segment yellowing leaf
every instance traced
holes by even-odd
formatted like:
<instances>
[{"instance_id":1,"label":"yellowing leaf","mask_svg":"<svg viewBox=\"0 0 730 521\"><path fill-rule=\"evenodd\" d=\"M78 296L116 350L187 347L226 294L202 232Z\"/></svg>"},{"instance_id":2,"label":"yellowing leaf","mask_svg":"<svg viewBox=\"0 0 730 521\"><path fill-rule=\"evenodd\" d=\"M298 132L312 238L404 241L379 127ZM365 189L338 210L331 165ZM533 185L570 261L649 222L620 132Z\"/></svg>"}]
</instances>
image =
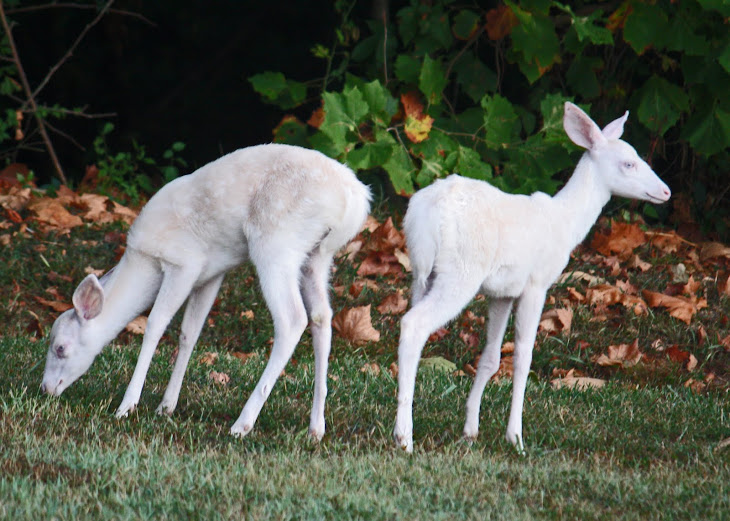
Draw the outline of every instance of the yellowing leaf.
<instances>
[{"instance_id":1,"label":"yellowing leaf","mask_svg":"<svg viewBox=\"0 0 730 521\"><path fill-rule=\"evenodd\" d=\"M339 312L333 319L332 325L339 335L353 344L361 344L369 342L377 342L380 338L380 332L374 329L372 325L371 314L371 304L370 305L352 308L346 308Z\"/></svg>"},{"instance_id":2,"label":"yellowing leaf","mask_svg":"<svg viewBox=\"0 0 730 521\"><path fill-rule=\"evenodd\" d=\"M430 115L422 115L419 119L410 115L406 117L405 126L405 132L410 141L414 143L419 143L427 139L433 124L434 120Z\"/></svg>"}]
</instances>

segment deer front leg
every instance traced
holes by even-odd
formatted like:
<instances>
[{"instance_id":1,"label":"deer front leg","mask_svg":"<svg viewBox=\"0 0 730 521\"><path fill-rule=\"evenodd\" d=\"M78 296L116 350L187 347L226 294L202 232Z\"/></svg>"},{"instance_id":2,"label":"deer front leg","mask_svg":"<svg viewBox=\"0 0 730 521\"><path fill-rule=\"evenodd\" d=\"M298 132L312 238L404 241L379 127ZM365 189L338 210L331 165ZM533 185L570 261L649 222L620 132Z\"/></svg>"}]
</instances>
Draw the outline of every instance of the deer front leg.
<instances>
[{"instance_id":1,"label":"deer front leg","mask_svg":"<svg viewBox=\"0 0 730 521\"><path fill-rule=\"evenodd\" d=\"M161 286L154 304L148 318L147 325L137 363L132 377L126 391L122 402L116 412L116 418L126 417L138 404L146 376L155 351L161 337L172 318L187 298L199 273L197 269L173 267L166 267Z\"/></svg>"},{"instance_id":2,"label":"deer front leg","mask_svg":"<svg viewBox=\"0 0 730 521\"><path fill-rule=\"evenodd\" d=\"M521 296L518 301L515 313L515 348L513 366L513 391L510 414L506 434L506 439L515 446L520 453L524 453L524 448L522 432L522 416L526 385L531 363L533 350L541 313L544 305L546 290L542 289L528 288Z\"/></svg>"},{"instance_id":3,"label":"deer front leg","mask_svg":"<svg viewBox=\"0 0 730 521\"><path fill-rule=\"evenodd\" d=\"M514 298L491 298L487 328L487 341L480 358L475 379L466 404L466 419L463 434L466 440L475 440L478 434L480 406L485 386L498 369L500 361L501 346Z\"/></svg>"},{"instance_id":4,"label":"deer front leg","mask_svg":"<svg viewBox=\"0 0 730 521\"><path fill-rule=\"evenodd\" d=\"M191 356L212 305L219 290L224 276L220 275L192 291L189 297L184 316L182 321L178 353L169 382L161 402L156 410L158 414L171 415L174 411L178 401L183 379Z\"/></svg>"}]
</instances>

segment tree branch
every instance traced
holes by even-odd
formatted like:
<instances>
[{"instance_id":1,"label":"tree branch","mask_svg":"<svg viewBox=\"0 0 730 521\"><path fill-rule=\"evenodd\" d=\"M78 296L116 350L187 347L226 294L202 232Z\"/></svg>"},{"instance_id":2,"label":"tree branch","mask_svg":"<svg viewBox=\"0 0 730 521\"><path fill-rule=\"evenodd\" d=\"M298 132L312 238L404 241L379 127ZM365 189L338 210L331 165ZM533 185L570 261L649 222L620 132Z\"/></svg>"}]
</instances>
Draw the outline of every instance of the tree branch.
<instances>
[{"instance_id":1,"label":"tree branch","mask_svg":"<svg viewBox=\"0 0 730 521\"><path fill-rule=\"evenodd\" d=\"M95 26L106 13L109 9L111 5L115 0L108 0L104 7L99 11L97 15L82 31L71 46L58 62L50 69L48 73L32 93L31 98L32 99L36 98L39 93L47 84L56 72L72 55L76 48L91 28Z\"/></svg>"},{"instance_id":2,"label":"tree branch","mask_svg":"<svg viewBox=\"0 0 730 521\"><path fill-rule=\"evenodd\" d=\"M11 32L11 29L6 17L3 1L0 0L0 20L7 36L8 41L19 76L24 90L28 98L28 102L33 110L33 114L37 122L40 132L58 176L62 184L66 185L67 181L59 161L45 127L43 119L40 114L20 59L14 39Z\"/></svg>"},{"instance_id":3,"label":"tree branch","mask_svg":"<svg viewBox=\"0 0 730 521\"><path fill-rule=\"evenodd\" d=\"M10 15L14 14L38 11L58 8L77 9L92 9L96 10L96 6L92 4L82 4L71 2L55 2L32 6L22 7L6 10L6 14ZM135 18L153 27L158 25L141 14L135 12L122 9L109 9L109 13Z\"/></svg>"}]
</instances>

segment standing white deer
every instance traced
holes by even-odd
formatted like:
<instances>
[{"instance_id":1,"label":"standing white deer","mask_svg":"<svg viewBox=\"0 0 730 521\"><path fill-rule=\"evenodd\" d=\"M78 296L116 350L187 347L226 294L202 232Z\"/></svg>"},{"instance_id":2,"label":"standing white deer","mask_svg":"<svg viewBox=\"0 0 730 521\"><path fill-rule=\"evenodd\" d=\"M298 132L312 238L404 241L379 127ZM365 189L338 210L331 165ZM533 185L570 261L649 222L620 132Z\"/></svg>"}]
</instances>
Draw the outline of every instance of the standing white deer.
<instances>
[{"instance_id":1,"label":"standing white deer","mask_svg":"<svg viewBox=\"0 0 730 521\"><path fill-rule=\"evenodd\" d=\"M54 324L41 388L56 396L87 371L97 354L134 318L152 304L137 364L116 416L124 417L138 405L145 378L158 342L176 311L188 300L182 323L178 354L169 383L157 412L171 415L177 404L183 377L193 349L226 272L248 259L256 266L261 288L274 322L274 342L266 369L230 432L241 436L250 432L268 395L292 354L310 318L315 358L314 397L310 420L310 435L320 440L325 430L324 410L328 360L331 344L331 310L328 294L329 276L334 254L358 232L369 211L370 192L347 167L317 152L293 146L267 144L238 150L166 185L147 203L129 231L126 251L118 264L99 281L93 274L86 277L73 294L73 308L61 315Z\"/></svg>"},{"instance_id":2,"label":"standing white deer","mask_svg":"<svg viewBox=\"0 0 730 521\"><path fill-rule=\"evenodd\" d=\"M458 314L480 290L490 298L486 345L479 361L477 374L466 405L465 439L474 439L478 433L480 402L486 384L499 367L500 350L509 315L515 302L515 343L512 404L506 434L506 439L523 452L522 417L525 390L538 326L547 291L568 263L570 253L585 237L612 194L661 204L669 199L670 191L630 145L620 139L628 112L601 130L586 113L572 103L565 103L563 127L572 141L586 150L570 180L553 198L541 192L527 196L507 194L486 183L453 175L418 192L411 199L404 220L404 227L413 270L412 307L402 319L399 348L398 405L394 434L397 443L408 452L412 451L412 408L416 373L423 346L431 333Z\"/></svg>"}]
</instances>

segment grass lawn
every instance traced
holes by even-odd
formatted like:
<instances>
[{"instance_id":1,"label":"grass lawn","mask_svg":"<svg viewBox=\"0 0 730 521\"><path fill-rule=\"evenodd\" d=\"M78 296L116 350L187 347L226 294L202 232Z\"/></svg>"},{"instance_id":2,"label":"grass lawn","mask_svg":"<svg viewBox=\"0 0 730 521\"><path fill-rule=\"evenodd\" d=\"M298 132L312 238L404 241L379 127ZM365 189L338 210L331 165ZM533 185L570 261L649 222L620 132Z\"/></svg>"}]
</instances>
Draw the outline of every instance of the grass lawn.
<instances>
[{"instance_id":1,"label":"grass lawn","mask_svg":"<svg viewBox=\"0 0 730 521\"><path fill-rule=\"evenodd\" d=\"M56 400L41 395L39 388L47 346L45 337L56 314L35 298L69 297L88 266L107 269L113 265L123 228L78 227L67 237L45 236L40 239L18 233L7 246L0 246L4 265L0 275L0 317L5 327L0 339L0 519L730 519L730 354L720 341L729 335L730 298L717 293L710 276L700 291L709 303L686 324L657 309L639 315L621 304L608 306L596 322L597 308L575 304L571 329L539 337L526 399L524 421L527 456L521 456L504 440L511 389L508 377L486 386L478 440L469 446L460 440L471 377L465 371L420 370L414 407L415 453L410 456L395 448L391 437L396 405L396 382L388 369L395 360L399 317L377 313L376 306L395 289L407 287L407 278L373 278L377 285L353 297L347 289L332 301L335 310L372 303L373 326L381 332L381 341L356 347L336 335L333 347L326 414L327 434L319 445L308 440L307 431L313 379L311 341L308 332L265 405L253 432L242 440L227 434L264 368L273 328L250 267L235 270L227 279L191 361L176 412L171 418L154 415L171 370L179 323L173 324L158 349L138 408L128 419L116 420L113 415L131 376L141 338L126 331L98 357L91 370ZM428 343L424 355L448 358L460 369L472 364L479 349L462 336L469 323L486 314L486 302L478 301L435 342ZM628 272L630 282L640 288L661 291L671 282L669 268L684 260L643 247L636 250L654 269ZM636 366L600 366L594 360L610 345L633 342L637 338L644 357ZM550 381L568 368L608 381L600 390L554 389ZM606 266L592 265L589 256L576 255L570 267L617 280ZM356 280L357 264L340 263L332 285L347 288ZM571 290L565 283L553 289L547 308L560 306ZM693 354L698 364L692 367L665 354L672 349ZM227 385L212 381L212 370L230 376ZM253 353L245 362L233 354Z\"/></svg>"}]
</instances>

